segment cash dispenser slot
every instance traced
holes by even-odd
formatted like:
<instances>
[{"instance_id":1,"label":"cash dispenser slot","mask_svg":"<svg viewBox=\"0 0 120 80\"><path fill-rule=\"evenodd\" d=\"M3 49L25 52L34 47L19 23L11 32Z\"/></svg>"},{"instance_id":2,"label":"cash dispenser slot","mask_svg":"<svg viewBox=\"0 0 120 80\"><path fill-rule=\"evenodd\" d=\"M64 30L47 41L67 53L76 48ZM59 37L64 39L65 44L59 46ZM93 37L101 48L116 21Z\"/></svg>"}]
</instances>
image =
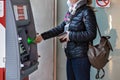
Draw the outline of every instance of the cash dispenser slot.
<instances>
[{"instance_id":1,"label":"cash dispenser slot","mask_svg":"<svg viewBox=\"0 0 120 80\"><path fill-rule=\"evenodd\" d=\"M18 27L18 35L20 39L19 40L19 45L20 57L22 65L25 61L29 61L29 56L30 58L29 54L30 56L30 47L27 42L27 34L24 28L19 29Z\"/></svg>"}]
</instances>

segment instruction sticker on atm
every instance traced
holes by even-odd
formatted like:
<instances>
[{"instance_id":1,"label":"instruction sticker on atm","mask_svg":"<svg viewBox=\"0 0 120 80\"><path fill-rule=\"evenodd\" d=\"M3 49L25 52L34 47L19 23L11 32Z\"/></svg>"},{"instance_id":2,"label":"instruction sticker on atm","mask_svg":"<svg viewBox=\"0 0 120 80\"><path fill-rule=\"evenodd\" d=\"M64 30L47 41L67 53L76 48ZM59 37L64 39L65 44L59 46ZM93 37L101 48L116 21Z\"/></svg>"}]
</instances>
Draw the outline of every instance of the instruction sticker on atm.
<instances>
[{"instance_id":1,"label":"instruction sticker on atm","mask_svg":"<svg viewBox=\"0 0 120 80\"><path fill-rule=\"evenodd\" d=\"M15 18L17 21L22 20L28 20L27 7L26 5L14 5L13 8L14 8Z\"/></svg>"},{"instance_id":2,"label":"instruction sticker on atm","mask_svg":"<svg viewBox=\"0 0 120 80\"><path fill-rule=\"evenodd\" d=\"M4 2L2 1L0 1L0 17L3 17L4 15Z\"/></svg>"}]
</instances>

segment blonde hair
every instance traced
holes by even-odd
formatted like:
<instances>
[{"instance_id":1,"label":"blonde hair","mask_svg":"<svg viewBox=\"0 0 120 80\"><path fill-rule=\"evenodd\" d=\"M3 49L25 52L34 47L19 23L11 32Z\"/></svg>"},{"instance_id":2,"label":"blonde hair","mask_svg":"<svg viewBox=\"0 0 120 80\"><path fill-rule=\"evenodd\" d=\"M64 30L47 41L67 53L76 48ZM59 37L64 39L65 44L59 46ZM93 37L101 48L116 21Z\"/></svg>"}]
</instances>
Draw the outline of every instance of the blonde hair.
<instances>
[{"instance_id":1,"label":"blonde hair","mask_svg":"<svg viewBox=\"0 0 120 80\"><path fill-rule=\"evenodd\" d=\"M91 5L92 4L92 0L87 0L87 5Z\"/></svg>"},{"instance_id":2,"label":"blonde hair","mask_svg":"<svg viewBox=\"0 0 120 80\"><path fill-rule=\"evenodd\" d=\"M92 2L92 0L87 0L87 5L91 7L91 10L92 8L94 12L98 12L97 11L94 7L91 6Z\"/></svg>"}]
</instances>

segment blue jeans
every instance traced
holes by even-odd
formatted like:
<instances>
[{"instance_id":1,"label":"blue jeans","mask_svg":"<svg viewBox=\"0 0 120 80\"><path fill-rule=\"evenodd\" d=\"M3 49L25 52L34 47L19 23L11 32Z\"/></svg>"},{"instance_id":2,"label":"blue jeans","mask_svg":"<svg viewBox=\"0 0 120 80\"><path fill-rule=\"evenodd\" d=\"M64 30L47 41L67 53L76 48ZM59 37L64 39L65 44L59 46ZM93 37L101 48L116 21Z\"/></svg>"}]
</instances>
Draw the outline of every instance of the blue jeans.
<instances>
[{"instance_id":1,"label":"blue jeans","mask_svg":"<svg viewBox=\"0 0 120 80\"><path fill-rule=\"evenodd\" d=\"M79 58L67 59L67 80L90 80L90 66L91 66L89 61L87 57L83 57L85 58Z\"/></svg>"}]
</instances>

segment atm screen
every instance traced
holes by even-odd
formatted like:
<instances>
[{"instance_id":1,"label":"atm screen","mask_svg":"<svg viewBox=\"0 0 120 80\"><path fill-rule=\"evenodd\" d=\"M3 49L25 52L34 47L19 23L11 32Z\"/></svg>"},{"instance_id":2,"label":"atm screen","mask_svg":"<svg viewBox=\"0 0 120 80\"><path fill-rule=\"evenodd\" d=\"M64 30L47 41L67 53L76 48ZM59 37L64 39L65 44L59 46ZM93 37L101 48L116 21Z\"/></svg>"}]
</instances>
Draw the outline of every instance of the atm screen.
<instances>
[{"instance_id":1,"label":"atm screen","mask_svg":"<svg viewBox=\"0 0 120 80\"><path fill-rule=\"evenodd\" d=\"M28 20L28 19L27 6L25 5L15 5L13 6L14 8L15 17L16 21L23 20Z\"/></svg>"},{"instance_id":2,"label":"atm screen","mask_svg":"<svg viewBox=\"0 0 120 80\"><path fill-rule=\"evenodd\" d=\"M14 13L17 25L17 26L21 26L28 25L30 21L29 18L28 6L26 5L13 5Z\"/></svg>"}]
</instances>

